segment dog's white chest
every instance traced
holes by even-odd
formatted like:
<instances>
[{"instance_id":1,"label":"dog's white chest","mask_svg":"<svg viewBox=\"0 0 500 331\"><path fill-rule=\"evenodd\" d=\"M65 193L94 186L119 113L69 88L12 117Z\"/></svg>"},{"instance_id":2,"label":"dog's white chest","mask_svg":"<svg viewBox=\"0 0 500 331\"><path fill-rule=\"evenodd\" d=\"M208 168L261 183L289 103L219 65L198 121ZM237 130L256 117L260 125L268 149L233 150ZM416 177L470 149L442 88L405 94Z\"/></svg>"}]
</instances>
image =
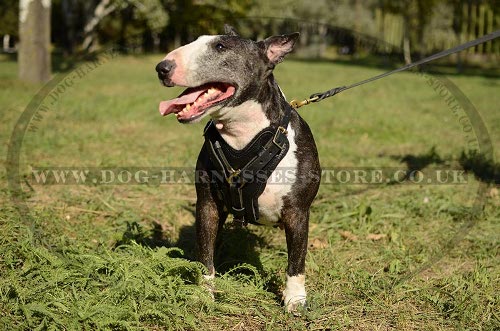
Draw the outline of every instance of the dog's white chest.
<instances>
[{"instance_id":1,"label":"dog's white chest","mask_svg":"<svg viewBox=\"0 0 500 331\"><path fill-rule=\"evenodd\" d=\"M283 205L283 198L291 191L292 186L296 179L297 163L296 153L297 147L295 143L295 133L289 123L288 128L288 139L290 144L288 152L268 179L266 187L264 191L258 199L259 211L260 216L258 222L259 223L272 225L279 221Z\"/></svg>"}]
</instances>

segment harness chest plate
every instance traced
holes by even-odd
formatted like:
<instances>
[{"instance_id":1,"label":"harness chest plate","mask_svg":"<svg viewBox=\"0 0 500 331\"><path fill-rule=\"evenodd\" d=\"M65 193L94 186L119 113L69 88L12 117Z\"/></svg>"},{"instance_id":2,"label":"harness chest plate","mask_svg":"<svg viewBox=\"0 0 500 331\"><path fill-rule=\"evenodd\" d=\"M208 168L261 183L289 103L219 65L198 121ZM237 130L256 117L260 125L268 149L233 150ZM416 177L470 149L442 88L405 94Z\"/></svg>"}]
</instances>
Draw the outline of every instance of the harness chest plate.
<instances>
[{"instance_id":1,"label":"harness chest plate","mask_svg":"<svg viewBox=\"0 0 500 331\"><path fill-rule=\"evenodd\" d=\"M245 225L249 223L257 224L259 217L258 199L265 189L268 179L289 150L289 143L286 129L289 123L291 110L287 109L284 117L278 127L268 127L259 132L242 150L236 150L226 143L211 120L205 128L205 147L208 152L210 160L209 169L210 183L223 201L228 212L234 215L234 219L240 221Z\"/></svg>"}]
</instances>

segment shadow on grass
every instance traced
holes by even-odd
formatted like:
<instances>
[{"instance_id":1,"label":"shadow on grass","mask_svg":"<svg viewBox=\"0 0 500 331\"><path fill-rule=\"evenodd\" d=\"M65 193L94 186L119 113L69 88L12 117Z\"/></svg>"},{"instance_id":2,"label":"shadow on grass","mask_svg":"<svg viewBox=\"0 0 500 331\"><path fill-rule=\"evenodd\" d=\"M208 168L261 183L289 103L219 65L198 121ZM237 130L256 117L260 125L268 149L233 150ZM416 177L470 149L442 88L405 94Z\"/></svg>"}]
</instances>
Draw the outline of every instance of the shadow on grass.
<instances>
[{"instance_id":1,"label":"shadow on grass","mask_svg":"<svg viewBox=\"0 0 500 331\"><path fill-rule=\"evenodd\" d=\"M459 159L460 164L465 171L473 173L477 179L481 181L486 183L500 185L500 164L495 162L491 159L482 154L475 152L470 153L462 152L462 153Z\"/></svg>"},{"instance_id":2,"label":"shadow on grass","mask_svg":"<svg viewBox=\"0 0 500 331\"><path fill-rule=\"evenodd\" d=\"M482 154L475 152L467 153L463 150L458 160L458 162L464 171L471 173L473 173L476 179L485 183L500 185L500 164L496 163L490 158ZM408 180L412 174L417 171L420 171L431 165L442 165L453 161L442 158L436 151L435 146L433 146L427 153L419 155L408 154L402 157L396 156L392 156L393 159L398 159L407 165L407 173L404 180Z\"/></svg>"},{"instance_id":3,"label":"shadow on grass","mask_svg":"<svg viewBox=\"0 0 500 331\"><path fill-rule=\"evenodd\" d=\"M473 173L478 180L486 183L500 185L500 164L493 161L482 154L461 152L458 162L463 170L470 173ZM392 180L386 185L397 185L402 184L406 181L410 180L416 171L420 171L431 165L441 165L451 163L455 158L450 159L441 157L436 151L434 146L429 151L421 155L407 154L403 156L399 155L391 155L390 158L401 161L406 164L405 176L396 180ZM371 190L379 189L379 185L373 185L350 191L340 195L345 197L363 194ZM381 154L381 157L386 156Z\"/></svg>"},{"instance_id":4,"label":"shadow on grass","mask_svg":"<svg viewBox=\"0 0 500 331\"><path fill-rule=\"evenodd\" d=\"M257 249L266 244L264 238L260 237L246 228L232 222L227 222L218 237L214 260L217 272L224 273L243 263L249 264L255 267L260 273L265 272L260 260L260 256ZM178 239L175 241L171 240L161 224L157 222L153 223L151 228L147 229L142 225L135 221L131 222L127 222L127 227L120 240L116 242L115 247L133 242L150 248L163 247L179 247L184 253L181 257L191 260L195 260L195 250L196 236L195 225L185 225L180 229Z\"/></svg>"},{"instance_id":5,"label":"shadow on grass","mask_svg":"<svg viewBox=\"0 0 500 331\"><path fill-rule=\"evenodd\" d=\"M267 244L265 238L253 233L248 227L244 227L231 221L227 221L217 239L214 260L216 271L221 274L254 276L254 271L250 268L236 268L243 264L250 265L255 268L260 275L265 279L264 288L268 292L273 293L278 301L281 300L281 293L283 281L279 275L274 272L266 271L263 266L260 257L259 249ZM135 221L133 222L127 222L127 227L120 240L116 242L115 247L133 242L143 246L152 248L161 247L176 247L181 248L184 254L175 251L169 256L187 259L193 261L196 259L195 249L196 237L195 225L185 225L180 229L178 239L175 241L171 240L161 224L157 222L153 223L151 228L147 228ZM184 208L194 214L194 210L187 206Z\"/></svg>"},{"instance_id":6,"label":"shadow on grass","mask_svg":"<svg viewBox=\"0 0 500 331\"><path fill-rule=\"evenodd\" d=\"M436 148L434 145L429 151L421 155L407 154L403 156L395 155L389 156L393 159L397 160L406 165L405 174L403 178L393 179L387 184L391 185L400 184L403 182L410 180L415 176L416 172L421 171L431 165L440 165L445 163L445 160L436 152Z\"/></svg>"},{"instance_id":7,"label":"shadow on grass","mask_svg":"<svg viewBox=\"0 0 500 331\"><path fill-rule=\"evenodd\" d=\"M392 157L396 159L400 159L401 162L406 164L408 172L418 171L422 170L428 166L434 164L443 164L444 161L439 155L436 151L436 147L434 145L427 153L419 155L407 154L402 157L396 156Z\"/></svg>"},{"instance_id":8,"label":"shadow on grass","mask_svg":"<svg viewBox=\"0 0 500 331\"><path fill-rule=\"evenodd\" d=\"M486 183L500 185L500 164L495 162L489 157L483 154L474 151L469 153L462 151L462 152L458 159L454 159L455 163L457 160L462 169L469 173L473 173L478 180ZM453 161L453 160L441 157L436 151L435 145L428 152L420 155L407 154L402 157L400 156L391 156L391 158L399 160L406 165L408 174L409 173L422 170L431 165L440 165L447 164Z\"/></svg>"}]
</instances>

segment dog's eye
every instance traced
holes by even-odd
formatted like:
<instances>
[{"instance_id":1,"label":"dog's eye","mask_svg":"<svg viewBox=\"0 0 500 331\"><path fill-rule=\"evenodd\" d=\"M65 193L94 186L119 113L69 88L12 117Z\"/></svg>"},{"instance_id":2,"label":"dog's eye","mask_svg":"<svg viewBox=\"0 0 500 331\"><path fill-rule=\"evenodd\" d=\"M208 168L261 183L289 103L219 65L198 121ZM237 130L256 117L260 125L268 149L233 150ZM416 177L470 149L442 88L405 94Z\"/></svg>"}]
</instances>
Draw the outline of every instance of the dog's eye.
<instances>
[{"instance_id":1,"label":"dog's eye","mask_svg":"<svg viewBox=\"0 0 500 331\"><path fill-rule=\"evenodd\" d=\"M215 47L217 51L222 51L226 49L225 45L221 44L223 43L217 43Z\"/></svg>"}]
</instances>

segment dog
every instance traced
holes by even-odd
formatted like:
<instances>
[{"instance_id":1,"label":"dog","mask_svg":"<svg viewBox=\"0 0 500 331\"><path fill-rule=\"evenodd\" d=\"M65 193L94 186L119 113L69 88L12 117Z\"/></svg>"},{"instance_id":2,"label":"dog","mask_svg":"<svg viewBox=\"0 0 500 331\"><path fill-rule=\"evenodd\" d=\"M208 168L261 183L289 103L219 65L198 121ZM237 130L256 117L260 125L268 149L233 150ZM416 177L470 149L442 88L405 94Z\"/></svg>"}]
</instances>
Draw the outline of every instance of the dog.
<instances>
[{"instance_id":1,"label":"dog","mask_svg":"<svg viewBox=\"0 0 500 331\"><path fill-rule=\"evenodd\" d=\"M196 123L207 117L212 118L205 130L205 142L196 163L196 191L197 195L196 212L196 235L197 259L206 266L208 273L205 278L209 280L215 278L214 251L217 236L229 213L242 223L271 224L285 230L288 255L288 263L283 300L287 312L295 312L306 304L305 273L305 261L308 243L309 210L319 188L321 171L316 145L309 126L289 104L274 78L273 70L293 48L299 33L271 37L257 42L240 37L233 27L226 25L224 35L200 36L197 40L170 52L155 66L159 79L164 86L183 86L188 88L177 98L161 102L159 108L161 115L174 114L180 123ZM259 168L258 162L267 164L267 168ZM248 170L249 174L243 174L241 168Z\"/></svg>"}]
</instances>

